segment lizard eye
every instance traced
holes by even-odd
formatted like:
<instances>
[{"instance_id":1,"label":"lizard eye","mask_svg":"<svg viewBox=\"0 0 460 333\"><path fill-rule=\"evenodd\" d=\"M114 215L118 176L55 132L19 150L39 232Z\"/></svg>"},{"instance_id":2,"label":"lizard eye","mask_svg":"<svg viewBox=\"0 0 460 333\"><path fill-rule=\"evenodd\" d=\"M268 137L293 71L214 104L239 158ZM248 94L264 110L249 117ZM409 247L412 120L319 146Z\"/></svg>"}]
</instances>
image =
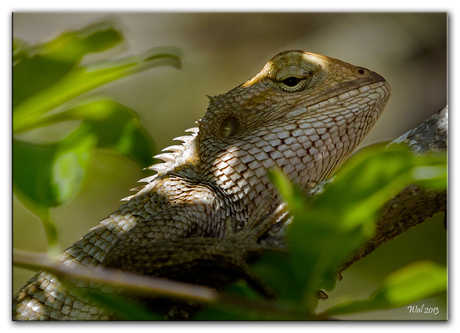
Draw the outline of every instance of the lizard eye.
<instances>
[{"instance_id":1,"label":"lizard eye","mask_svg":"<svg viewBox=\"0 0 460 333\"><path fill-rule=\"evenodd\" d=\"M308 83L310 78L309 76L301 78L293 76L288 77L281 80L277 81L278 85L278 87L287 92L295 92L302 91L306 87Z\"/></svg>"},{"instance_id":2,"label":"lizard eye","mask_svg":"<svg viewBox=\"0 0 460 333\"><path fill-rule=\"evenodd\" d=\"M229 116L221 123L219 131L221 137L225 139L232 137L239 133L241 130L241 126L237 118L233 116Z\"/></svg>"},{"instance_id":3,"label":"lizard eye","mask_svg":"<svg viewBox=\"0 0 460 333\"><path fill-rule=\"evenodd\" d=\"M290 87L295 87L299 82L301 80L295 77L290 77L282 81L284 84Z\"/></svg>"}]
</instances>

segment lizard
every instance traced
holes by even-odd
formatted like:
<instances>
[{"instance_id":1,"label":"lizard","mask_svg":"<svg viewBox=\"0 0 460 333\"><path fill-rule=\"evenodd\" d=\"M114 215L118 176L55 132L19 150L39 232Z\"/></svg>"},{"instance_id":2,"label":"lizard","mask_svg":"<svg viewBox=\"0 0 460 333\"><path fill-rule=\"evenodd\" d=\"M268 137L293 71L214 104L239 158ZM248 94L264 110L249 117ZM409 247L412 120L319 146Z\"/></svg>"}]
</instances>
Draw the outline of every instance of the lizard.
<instances>
[{"instance_id":1,"label":"lizard","mask_svg":"<svg viewBox=\"0 0 460 333\"><path fill-rule=\"evenodd\" d=\"M123 205L60 255L59 260L65 266L83 265L91 267L100 265L148 274L157 274L148 271L149 262L162 254L153 250L142 260L143 264L133 267L140 248L160 249L162 244L169 242L171 252L156 265L160 271L168 257L177 253L175 265L180 267L200 249L217 251L228 256L209 256L208 265L218 266L231 261L235 269L243 267L253 252L259 253L263 246L255 250L246 243L231 242L242 255L232 257L233 250L221 245L227 240L240 239L255 230L259 233L250 241L256 244L267 228L248 228L248 222L268 200L271 212L282 202L268 175L270 168L279 168L294 182L304 188L322 181L332 174L357 147L381 115L391 95L391 87L383 77L373 71L333 58L299 50L291 50L276 54L255 77L224 94L209 97L209 106L203 118L197 121L198 127L187 130L189 135L177 138L182 144L169 147L154 157L163 161L149 167L155 174L138 181L146 184L134 189L136 193L126 199ZM39 271L13 298L13 320L104 320L117 319L109 311L75 295L49 273ZM231 233L227 223L230 218L236 232Z\"/></svg>"}]
</instances>

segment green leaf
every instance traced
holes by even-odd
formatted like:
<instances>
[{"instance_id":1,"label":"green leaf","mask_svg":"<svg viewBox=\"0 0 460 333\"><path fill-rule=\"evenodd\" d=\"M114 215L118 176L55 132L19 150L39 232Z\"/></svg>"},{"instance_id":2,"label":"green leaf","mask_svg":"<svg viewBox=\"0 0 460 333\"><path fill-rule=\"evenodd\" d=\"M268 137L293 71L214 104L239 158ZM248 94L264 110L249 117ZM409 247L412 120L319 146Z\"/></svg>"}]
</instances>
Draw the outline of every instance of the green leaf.
<instances>
[{"instance_id":1,"label":"green leaf","mask_svg":"<svg viewBox=\"0 0 460 333\"><path fill-rule=\"evenodd\" d=\"M46 234L48 245L48 253L53 257L57 257L62 251L59 245L58 238L58 234L56 226L54 222L51 218L49 210L47 207L40 207L40 210L44 210L44 214L37 214L40 218Z\"/></svg>"},{"instance_id":2,"label":"green leaf","mask_svg":"<svg viewBox=\"0 0 460 333\"><path fill-rule=\"evenodd\" d=\"M82 127L65 139L57 143L44 145L40 145L18 140L13 138L13 188L16 195L23 205L40 217L44 227L48 242L50 252L55 256L60 252L56 227L50 216L49 208L67 203L76 196L80 189L96 142L94 136L88 134L87 128Z\"/></svg>"},{"instance_id":3,"label":"green leaf","mask_svg":"<svg viewBox=\"0 0 460 333\"><path fill-rule=\"evenodd\" d=\"M225 306L217 304L207 305L194 316L193 320L199 321L220 320L224 320L228 321L232 320L262 320L261 315L258 311L251 311L247 309L241 309L237 307ZM247 284L245 281L238 280L229 287L225 289L225 292L231 293L233 295L245 296L249 299L256 299L261 297L253 291Z\"/></svg>"},{"instance_id":4,"label":"green leaf","mask_svg":"<svg viewBox=\"0 0 460 333\"><path fill-rule=\"evenodd\" d=\"M104 51L113 47L123 41L123 35L115 26L115 21L106 20L77 30L66 32L48 42L32 46L17 38L13 39L13 134L69 120L82 120L81 126L62 141L45 145L13 139L13 181L14 191L20 201L29 209L40 217L44 225L51 249L57 248L57 232L50 216L49 208L65 204L74 198L79 191L86 173L91 155L96 147L115 151L143 166L150 164L154 149L153 140L141 125L137 115L132 109L111 101L100 101L89 103L58 113L54 109L70 101L74 98L95 88L134 73L165 64L180 67L180 60L177 50L172 48L157 48L148 50L142 54L128 57L114 61L103 61L85 66L81 66L81 61L87 54Z\"/></svg>"},{"instance_id":5,"label":"green leaf","mask_svg":"<svg viewBox=\"0 0 460 333\"><path fill-rule=\"evenodd\" d=\"M143 167L152 163L152 157L155 153L155 147L152 138L141 124L138 116L136 112L130 108L110 100L101 100L82 105L58 114L59 120L63 121L80 119L84 120L83 124L89 126L91 135L92 134L98 138L97 148L104 148L113 150L125 156Z\"/></svg>"},{"instance_id":6,"label":"green leaf","mask_svg":"<svg viewBox=\"0 0 460 333\"><path fill-rule=\"evenodd\" d=\"M83 123L77 130L65 139L55 144L39 145L14 139L13 148L14 183L15 189L28 199L24 203L31 211L38 212L35 206L52 207L66 203L75 197L81 186L92 151L96 147L114 150L142 166L149 164L154 153L154 142L140 123L137 114L131 109L113 101L104 100L85 104L61 113L44 123L49 124L59 121L82 119ZM31 200L35 205L28 204Z\"/></svg>"},{"instance_id":7,"label":"green leaf","mask_svg":"<svg viewBox=\"0 0 460 333\"><path fill-rule=\"evenodd\" d=\"M283 264L281 271L286 276L277 278L290 284L297 294L287 291L282 292L282 297L299 303L298 307L310 314L316 306L315 292L319 289L332 290L336 285L336 270L347 256L355 252L364 242L372 237L375 231L375 218L382 205L410 183L430 185L441 185L446 182L446 159L439 156L416 156L405 147L395 146L384 149L381 144L363 150L350 159L337 174L332 182L326 185L323 193L308 201L297 186L292 184L286 176L279 171L272 172L271 178L283 198L287 202L295 219L289 226L287 232L287 241L290 251L290 256ZM275 260L272 264L279 265Z\"/></svg>"},{"instance_id":8,"label":"green leaf","mask_svg":"<svg viewBox=\"0 0 460 333\"><path fill-rule=\"evenodd\" d=\"M15 110L23 103L33 96L42 92L52 86L58 84L60 80L78 65L84 55L90 53L103 51L114 46L122 41L123 37L118 31L114 29L112 22L104 21L84 28L76 31L69 31L44 44L23 50L23 52L33 54L29 57L20 59L16 56L16 62L13 68L13 110Z\"/></svg>"},{"instance_id":9,"label":"green leaf","mask_svg":"<svg viewBox=\"0 0 460 333\"><path fill-rule=\"evenodd\" d=\"M303 213L305 205L308 204L305 197L299 186L293 184L285 174L279 169L275 169L269 173L269 177L271 181L276 187L278 191L282 196L283 198L288 204L292 214L294 215L298 215Z\"/></svg>"},{"instance_id":10,"label":"green leaf","mask_svg":"<svg viewBox=\"0 0 460 333\"><path fill-rule=\"evenodd\" d=\"M393 273L387 277L382 286L375 291L368 299L364 300L346 302L335 306L323 312L321 315L327 317L347 314L385 309L396 308L410 304L443 291L447 290L447 269L428 261L422 261L407 266Z\"/></svg>"},{"instance_id":11,"label":"green leaf","mask_svg":"<svg viewBox=\"0 0 460 333\"><path fill-rule=\"evenodd\" d=\"M76 120L83 120L83 124L89 128L88 132L95 136L98 140L97 147L113 150L123 155L143 167L152 163L152 157L155 153L155 145L150 135L141 124L138 114L132 109L116 102L109 100L100 100L81 105L57 114L44 117L36 127L47 126L62 122Z\"/></svg>"},{"instance_id":12,"label":"green leaf","mask_svg":"<svg viewBox=\"0 0 460 333\"><path fill-rule=\"evenodd\" d=\"M120 295L103 293L93 289L91 290L85 290L79 289L78 293L93 300L97 304L113 313L122 320L139 321L153 321L162 320L161 316L147 310L140 304L128 298L120 296Z\"/></svg>"},{"instance_id":13,"label":"green leaf","mask_svg":"<svg viewBox=\"0 0 460 333\"><path fill-rule=\"evenodd\" d=\"M125 156L141 166L145 167L152 164L152 157L155 153L153 140L144 128L140 124L139 120L134 117L132 110L121 105L115 105L117 112L114 112L110 118L103 122L95 121L86 121L91 127L91 131L99 138L98 147L110 149L119 153Z\"/></svg>"},{"instance_id":14,"label":"green leaf","mask_svg":"<svg viewBox=\"0 0 460 333\"><path fill-rule=\"evenodd\" d=\"M102 85L141 71L161 65L181 66L179 53L176 49L163 47L150 49L139 55L131 56L111 62L107 61L81 67L80 62L83 56L90 53L103 51L119 43L123 38L110 22L102 22L74 32L68 32L45 44L26 49L16 56L13 71L13 133L19 133L38 126L41 116L68 101L82 94ZM15 51L19 48L19 42L16 42Z\"/></svg>"},{"instance_id":15,"label":"green leaf","mask_svg":"<svg viewBox=\"0 0 460 333\"><path fill-rule=\"evenodd\" d=\"M95 137L88 134L89 127L83 126L63 140L57 143L41 145L13 139L13 184L15 192L22 203L36 214L41 215L42 210L66 203L75 197L80 188L96 143Z\"/></svg>"},{"instance_id":16,"label":"green leaf","mask_svg":"<svg viewBox=\"0 0 460 333\"><path fill-rule=\"evenodd\" d=\"M228 288L225 289L225 292L233 295L239 296L240 300L244 300L241 296L245 296L248 300L256 302L250 307L244 307L244 308L233 305L225 305L217 303L212 303L208 305L196 315L192 318L194 320L200 321L205 320L226 320L224 321L237 320L251 321L258 320L287 320L300 319L294 316L295 312L291 314L288 310L290 308L283 303L276 304L276 308L264 308L265 304L269 304L262 296L254 292L245 281L238 280ZM261 272L256 269L257 274ZM270 304L274 304L272 300Z\"/></svg>"},{"instance_id":17,"label":"green leaf","mask_svg":"<svg viewBox=\"0 0 460 333\"><path fill-rule=\"evenodd\" d=\"M409 172L413 166L414 156L407 151L398 147L382 150L380 144L370 149L364 150L352 158L343 167L323 195L319 196L315 204L326 209L331 203L339 201L340 205L336 206L336 214L345 216L342 223L336 225L342 228L353 228L367 220L373 219L375 214L384 202L393 196L406 185L410 182Z\"/></svg>"},{"instance_id":18,"label":"green leaf","mask_svg":"<svg viewBox=\"0 0 460 333\"><path fill-rule=\"evenodd\" d=\"M440 153L425 155L419 157L422 161L413 169L411 173L411 177L415 183L423 187L428 188L439 190L445 190L447 187L447 174L448 170L447 163L447 158L446 153L440 152Z\"/></svg>"},{"instance_id":19,"label":"green leaf","mask_svg":"<svg viewBox=\"0 0 460 333\"><path fill-rule=\"evenodd\" d=\"M272 179L291 209L294 219L287 232L287 241L291 252L289 258L284 261L281 272L286 273L284 279L280 277L278 279L285 280L290 287L290 292L284 291L283 296L298 303L298 307L307 314L312 312L317 305L316 292L321 287L332 289L335 285L336 269L346 255L352 252L371 235L367 232L370 228L364 228L360 225L354 228L341 228L340 225L343 221L343 216L337 214L337 210L323 207L308 203L298 187L291 184L287 177L278 171L272 174ZM339 197L332 204L335 208L341 202ZM287 265L291 268L283 267Z\"/></svg>"},{"instance_id":20,"label":"green leaf","mask_svg":"<svg viewBox=\"0 0 460 333\"><path fill-rule=\"evenodd\" d=\"M207 307L203 310L193 317L193 320L200 321L251 321L274 320L282 320L282 318L278 318L272 314L267 314L261 311L244 309L238 307L218 305L215 305Z\"/></svg>"},{"instance_id":21,"label":"green leaf","mask_svg":"<svg viewBox=\"0 0 460 333\"><path fill-rule=\"evenodd\" d=\"M15 37L13 37L13 47L12 45L13 53L13 65L17 64L18 62L23 60L29 57L28 50L28 45L26 42L19 38Z\"/></svg>"},{"instance_id":22,"label":"green leaf","mask_svg":"<svg viewBox=\"0 0 460 333\"><path fill-rule=\"evenodd\" d=\"M18 133L32 127L39 121L38 117L60 105L86 92L102 85L119 79L143 70L157 66L167 64L178 67L180 63L178 56L172 53L175 50L169 49L169 53L163 50L151 49L143 54L136 56L132 56L118 61L108 62L102 65L98 65L90 66L85 68L81 67L76 68L70 72L58 82L50 87L46 90L29 98L15 109L13 115L13 129L14 133Z\"/></svg>"}]
</instances>

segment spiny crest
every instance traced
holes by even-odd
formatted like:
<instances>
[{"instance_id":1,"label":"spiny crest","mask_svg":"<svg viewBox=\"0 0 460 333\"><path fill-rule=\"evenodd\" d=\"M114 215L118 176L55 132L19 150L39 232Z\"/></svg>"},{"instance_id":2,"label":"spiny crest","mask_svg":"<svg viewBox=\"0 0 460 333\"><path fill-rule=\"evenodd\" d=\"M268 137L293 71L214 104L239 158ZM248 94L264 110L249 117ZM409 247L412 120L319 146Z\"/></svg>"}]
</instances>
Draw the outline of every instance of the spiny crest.
<instances>
[{"instance_id":1,"label":"spiny crest","mask_svg":"<svg viewBox=\"0 0 460 333\"><path fill-rule=\"evenodd\" d=\"M160 175L173 170L186 162L195 152L194 142L193 141L197 136L199 129L195 127L185 130L193 134L174 138L173 140L184 142L180 145L173 145L163 149L161 154L153 156L153 158L160 159L164 161L163 163L159 163L152 165L145 169L151 170L156 172L156 174L147 177L139 180L140 183L150 183ZM139 192L147 185L142 185L129 190ZM134 195L121 199L123 201L129 201Z\"/></svg>"}]
</instances>

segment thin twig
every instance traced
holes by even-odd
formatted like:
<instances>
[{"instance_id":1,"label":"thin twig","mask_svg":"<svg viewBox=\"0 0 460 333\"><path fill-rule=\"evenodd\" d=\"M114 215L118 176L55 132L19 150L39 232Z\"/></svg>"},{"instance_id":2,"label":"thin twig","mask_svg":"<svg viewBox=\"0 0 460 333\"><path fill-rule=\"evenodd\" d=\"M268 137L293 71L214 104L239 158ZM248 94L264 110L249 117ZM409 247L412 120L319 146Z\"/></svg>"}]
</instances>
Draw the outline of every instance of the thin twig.
<instances>
[{"instance_id":1,"label":"thin twig","mask_svg":"<svg viewBox=\"0 0 460 333\"><path fill-rule=\"evenodd\" d=\"M226 293L217 291L211 288L166 279L157 277L145 276L99 266L91 268L77 263L71 267L65 266L53 259L47 253L37 253L20 250L13 250L13 265L18 267L35 270L44 270L54 275L59 278L81 280L93 283L99 283L121 288L125 291L144 295L148 294L154 296L164 296L181 300L190 300L205 304L215 304L231 306L236 306L243 309L249 309L264 313L284 314L289 317L293 316L288 307L272 301L258 301L236 296Z\"/></svg>"}]
</instances>

